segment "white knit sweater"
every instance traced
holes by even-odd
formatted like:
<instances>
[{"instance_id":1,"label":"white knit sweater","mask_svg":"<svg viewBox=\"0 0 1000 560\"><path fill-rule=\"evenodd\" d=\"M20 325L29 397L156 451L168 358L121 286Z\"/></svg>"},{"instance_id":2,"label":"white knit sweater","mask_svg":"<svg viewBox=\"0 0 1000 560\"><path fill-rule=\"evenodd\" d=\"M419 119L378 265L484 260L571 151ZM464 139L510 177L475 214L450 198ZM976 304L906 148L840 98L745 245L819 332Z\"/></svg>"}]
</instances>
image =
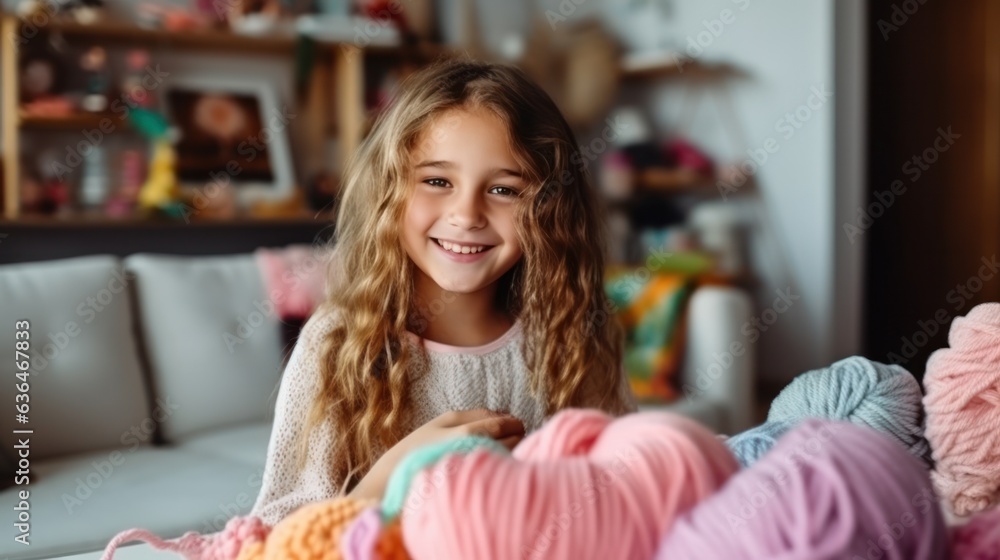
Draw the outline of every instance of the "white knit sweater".
<instances>
[{"instance_id":1,"label":"white knit sweater","mask_svg":"<svg viewBox=\"0 0 1000 560\"><path fill-rule=\"evenodd\" d=\"M336 324L333 314L315 314L304 326L283 373L279 390L261 490L250 514L259 517L267 524L274 525L300 505L337 497L343 483L343 473L336 472L327 456L336 436L330 421L312 433L305 469L297 470L294 456L296 435L304 428L312 397L318 386L321 342ZM521 346L523 335L519 320L504 335L490 343L475 347L456 347L422 339L411 333L411 344L423 344L429 362L421 360L419 351L415 355L420 374L414 381L411 392L413 416L409 430L415 429L446 411L482 408L505 411L520 419L528 432L537 429L545 419L545 402L532 396ZM620 373L622 390L631 412L637 407L624 376Z\"/></svg>"}]
</instances>

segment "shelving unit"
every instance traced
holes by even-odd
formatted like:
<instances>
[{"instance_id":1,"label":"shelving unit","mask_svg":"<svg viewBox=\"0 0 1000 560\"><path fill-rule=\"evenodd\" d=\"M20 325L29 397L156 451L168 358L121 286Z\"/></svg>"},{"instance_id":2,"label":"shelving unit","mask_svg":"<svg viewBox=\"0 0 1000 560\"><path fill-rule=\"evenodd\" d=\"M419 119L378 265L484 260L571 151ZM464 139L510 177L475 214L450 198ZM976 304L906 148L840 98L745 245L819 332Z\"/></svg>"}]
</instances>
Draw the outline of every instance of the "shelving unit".
<instances>
[{"instance_id":1,"label":"shelving unit","mask_svg":"<svg viewBox=\"0 0 1000 560\"><path fill-rule=\"evenodd\" d=\"M697 60L678 55L665 55L658 60L652 61L624 61L620 70L620 78L626 82L636 82L645 80L675 77L685 77L708 78L740 75L739 70L733 65L726 63L704 63Z\"/></svg>"},{"instance_id":2,"label":"shelving unit","mask_svg":"<svg viewBox=\"0 0 1000 560\"><path fill-rule=\"evenodd\" d=\"M115 123L117 127L129 127L127 121L121 121L115 114L89 113L78 113L56 117L50 116L30 115L19 109L17 116L18 126L23 129L66 130L72 130L86 128L99 128L105 119L113 118L120 122Z\"/></svg>"},{"instance_id":3,"label":"shelving unit","mask_svg":"<svg viewBox=\"0 0 1000 560\"><path fill-rule=\"evenodd\" d=\"M203 219L187 222L171 219L146 219L137 217L113 218L96 215L76 215L64 218L41 216L23 216L13 220L0 219L0 228L59 228L68 229L97 227L106 228L161 228L165 229L176 228L211 228L237 226L241 227L254 226L279 226L284 227L313 226L319 223L330 223L333 217L327 213L290 218L238 217L231 219Z\"/></svg>"},{"instance_id":4,"label":"shelving unit","mask_svg":"<svg viewBox=\"0 0 1000 560\"><path fill-rule=\"evenodd\" d=\"M276 36L260 36L244 35L225 30L208 30L169 31L161 29L150 29L127 23L110 21L91 24L82 24L73 22L51 21L39 30L49 32L58 32L68 39L90 39L99 37L104 45L131 45L140 44L147 47L167 47L177 49L211 50L250 53L290 54L294 51L297 41L296 37ZM10 16L5 16L19 30L31 25Z\"/></svg>"},{"instance_id":5,"label":"shelving unit","mask_svg":"<svg viewBox=\"0 0 1000 560\"><path fill-rule=\"evenodd\" d=\"M688 88L684 98L685 112L692 112L701 99L690 90L692 84L746 77L745 71L727 62L705 62L677 53L662 52L658 55L632 59L625 57L619 70L619 78L624 86L645 89L651 84L667 80L677 81L680 87ZM716 178L710 174L700 174L690 169L680 168L652 167L636 173L633 185L636 191L654 195L670 196L677 195L707 195L717 192ZM728 128L737 128L735 124L729 123Z\"/></svg>"},{"instance_id":6,"label":"shelving unit","mask_svg":"<svg viewBox=\"0 0 1000 560\"><path fill-rule=\"evenodd\" d=\"M225 53L293 55L301 39L287 36L249 36L221 30L198 30L179 32L143 28L125 23L107 22L90 25L53 21L39 29L10 15L0 17L0 75L3 83L0 92L0 107L2 111L3 167L3 223L9 224L25 222L38 227L50 223L55 226L70 224L80 227L92 226L105 221L117 225L139 226L143 220L135 219L38 218L21 216L19 194L21 174L20 166L21 130L77 130L99 127L107 115L81 113L60 117L25 115L19 104L19 88L18 53L10 46L18 44L19 33L31 38L36 33L59 33L68 41L90 42L108 46L140 46L153 49L166 47L175 50L208 51ZM428 59L442 56L446 50L433 45L421 45L396 48L379 47L364 49L351 44L316 41L318 49L315 64L325 66L324 70L332 77L332 87L327 87L325 111L333 111L339 143L339 156L342 162L357 149L362 138L365 116L364 101L364 63L366 54L379 58ZM116 125L126 124L113 114ZM262 224L273 223L268 220L258 220Z\"/></svg>"},{"instance_id":7,"label":"shelving unit","mask_svg":"<svg viewBox=\"0 0 1000 560\"><path fill-rule=\"evenodd\" d=\"M635 180L636 187L649 192L670 193L698 193L710 191L716 188L713 177L702 175L689 169L679 168L649 168L637 174Z\"/></svg>"}]
</instances>

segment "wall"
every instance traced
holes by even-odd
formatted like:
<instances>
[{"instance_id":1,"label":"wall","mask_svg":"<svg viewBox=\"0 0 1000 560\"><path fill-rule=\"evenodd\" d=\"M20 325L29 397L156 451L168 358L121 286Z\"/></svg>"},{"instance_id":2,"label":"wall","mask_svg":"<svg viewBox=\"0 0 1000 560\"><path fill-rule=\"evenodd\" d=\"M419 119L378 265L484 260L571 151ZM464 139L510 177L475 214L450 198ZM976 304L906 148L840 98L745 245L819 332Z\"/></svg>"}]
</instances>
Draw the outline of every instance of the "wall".
<instances>
[{"instance_id":1,"label":"wall","mask_svg":"<svg viewBox=\"0 0 1000 560\"><path fill-rule=\"evenodd\" d=\"M685 110L685 87L694 82L686 77L661 81L644 103L661 133L681 132L721 161L745 161L752 149L763 162L753 175L755 188L748 183L726 199L753 223L751 252L762 285L757 295L760 314L773 305L778 290L800 296L759 339L761 377L776 384L858 350L860 298L860 246L845 246L841 233L839 213L848 212L861 193L860 161L863 115L859 72L847 66L837 84L837 29L846 37L860 20L859 2L843 2L838 8L832 0L679 0L646 4L645 12L630 20L621 16L627 0L611 0L601 3L582 3L573 10L570 21L593 15L603 16L626 43L672 47L693 55L702 63L727 62L745 71L746 77L730 81L732 115L725 113L726 101L713 96L724 89L698 85L691 91L701 102L694 114ZM541 1L542 9L566 13L567 2ZM854 43L851 61L863 63L863 48ZM838 112L845 116L843 138L836 137ZM845 151L841 157L847 169L837 171L837 144Z\"/></svg>"}]
</instances>

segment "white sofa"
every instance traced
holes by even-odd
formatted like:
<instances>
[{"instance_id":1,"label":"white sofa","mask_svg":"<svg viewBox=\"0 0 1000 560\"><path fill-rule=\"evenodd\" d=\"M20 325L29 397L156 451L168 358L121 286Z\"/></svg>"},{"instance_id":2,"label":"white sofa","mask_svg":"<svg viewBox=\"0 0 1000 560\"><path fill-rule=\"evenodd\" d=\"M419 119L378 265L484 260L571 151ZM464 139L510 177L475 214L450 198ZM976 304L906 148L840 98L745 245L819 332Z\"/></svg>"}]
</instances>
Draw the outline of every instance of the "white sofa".
<instances>
[{"instance_id":1,"label":"white sofa","mask_svg":"<svg viewBox=\"0 0 1000 560\"><path fill-rule=\"evenodd\" d=\"M0 266L0 362L14 363L15 321L26 320L30 323L29 423L15 425L9 408L0 437L4 483L13 480L16 429L31 429L29 453L31 480L27 486L12 486L0 491L0 508L4 521L0 558L21 559L49 558L102 549L113 534L138 525L170 538L191 530L207 533L221 529L228 518L248 512L260 488L276 393L283 363L292 348L282 346L281 324L271 311L252 254L209 257L187 257L139 254L123 259L101 255L54 261ZM715 287L698 289L690 303L683 382L695 390L670 407L695 417L719 432L734 433L752 423L753 348L735 357L732 344L743 340L740 330L752 312L748 296L737 290ZM29 490L30 546L16 543L19 491ZM0 396L12 408L15 389L7 381Z\"/></svg>"}]
</instances>

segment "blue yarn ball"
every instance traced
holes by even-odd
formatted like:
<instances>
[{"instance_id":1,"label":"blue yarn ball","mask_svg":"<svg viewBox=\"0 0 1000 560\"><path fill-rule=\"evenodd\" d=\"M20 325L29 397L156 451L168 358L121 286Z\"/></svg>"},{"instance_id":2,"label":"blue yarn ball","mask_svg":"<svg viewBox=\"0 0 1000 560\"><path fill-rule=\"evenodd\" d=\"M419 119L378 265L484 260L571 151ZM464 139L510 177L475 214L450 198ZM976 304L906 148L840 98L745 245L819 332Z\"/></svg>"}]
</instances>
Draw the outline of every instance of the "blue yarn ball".
<instances>
[{"instance_id":1,"label":"blue yarn ball","mask_svg":"<svg viewBox=\"0 0 1000 560\"><path fill-rule=\"evenodd\" d=\"M913 375L901 366L881 364L859 356L853 356L837 362L828 367L810 371L799 375L773 401L767 418L768 422L797 422L807 418L823 418L846 421L872 428L889 436L926 464L930 462L930 448L924 436L924 418L921 387Z\"/></svg>"},{"instance_id":2,"label":"blue yarn ball","mask_svg":"<svg viewBox=\"0 0 1000 560\"><path fill-rule=\"evenodd\" d=\"M741 466L745 468L750 466L765 455L787 431L794 427L796 423L788 421L779 421L775 422L768 422L734 436L724 442L737 459Z\"/></svg>"}]
</instances>

